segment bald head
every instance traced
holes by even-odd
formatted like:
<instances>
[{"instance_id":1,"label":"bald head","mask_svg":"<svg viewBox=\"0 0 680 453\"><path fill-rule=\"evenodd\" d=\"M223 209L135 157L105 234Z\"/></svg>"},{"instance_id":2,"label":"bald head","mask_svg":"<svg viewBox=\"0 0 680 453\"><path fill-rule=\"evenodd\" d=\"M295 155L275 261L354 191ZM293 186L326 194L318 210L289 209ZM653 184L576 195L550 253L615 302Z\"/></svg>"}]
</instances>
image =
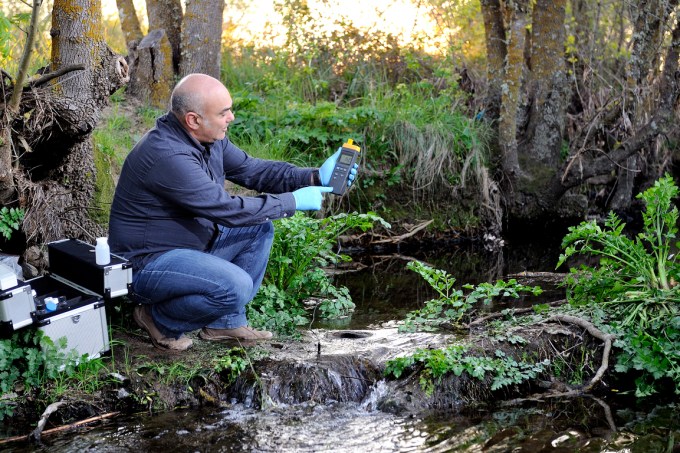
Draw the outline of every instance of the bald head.
<instances>
[{"instance_id":1,"label":"bald head","mask_svg":"<svg viewBox=\"0 0 680 453\"><path fill-rule=\"evenodd\" d=\"M173 90L170 100L170 110L180 119L190 112L196 112L202 114L205 110L207 102L215 95L221 92L227 91L223 84L218 80L210 76L203 74L190 74L180 80Z\"/></svg>"},{"instance_id":2,"label":"bald head","mask_svg":"<svg viewBox=\"0 0 680 453\"><path fill-rule=\"evenodd\" d=\"M228 90L219 80L204 74L190 74L178 82L171 95L170 110L177 118L188 133L202 143L212 143L225 137L228 126L234 119L232 108L232 100Z\"/></svg>"}]
</instances>

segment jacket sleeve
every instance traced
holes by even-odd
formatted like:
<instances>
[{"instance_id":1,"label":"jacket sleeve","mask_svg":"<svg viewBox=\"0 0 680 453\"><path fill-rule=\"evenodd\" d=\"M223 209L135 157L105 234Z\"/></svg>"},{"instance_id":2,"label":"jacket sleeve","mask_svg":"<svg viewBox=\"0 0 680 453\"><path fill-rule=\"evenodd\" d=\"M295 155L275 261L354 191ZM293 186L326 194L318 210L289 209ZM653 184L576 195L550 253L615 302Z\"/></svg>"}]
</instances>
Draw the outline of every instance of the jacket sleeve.
<instances>
[{"instance_id":1,"label":"jacket sleeve","mask_svg":"<svg viewBox=\"0 0 680 453\"><path fill-rule=\"evenodd\" d=\"M267 193L280 194L286 192L291 192L299 188L312 185L312 174L317 168L303 168L284 162L267 160L251 157L231 142L227 140L222 152L225 178L248 189Z\"/></svg>"},{"instance_id":2,"label":"jacket sleeve","mask_svg":"<svg viewBox=\"0 0 680 453\"><path fill-rule=\"evenodd\" d=\"M277 194L264 194L257 196L234 196L224 190L222 178L213 177L205 171L196 155L183 153L175 153L163 157L156 162L147 181L150 190L160 197L166 199L174 212L169 212L168 216L185 217L202 217L223 225L232 227L258 224L293 215L295 211L295 201L292 193L284 192Z\"/></svg>"}]
</instances>

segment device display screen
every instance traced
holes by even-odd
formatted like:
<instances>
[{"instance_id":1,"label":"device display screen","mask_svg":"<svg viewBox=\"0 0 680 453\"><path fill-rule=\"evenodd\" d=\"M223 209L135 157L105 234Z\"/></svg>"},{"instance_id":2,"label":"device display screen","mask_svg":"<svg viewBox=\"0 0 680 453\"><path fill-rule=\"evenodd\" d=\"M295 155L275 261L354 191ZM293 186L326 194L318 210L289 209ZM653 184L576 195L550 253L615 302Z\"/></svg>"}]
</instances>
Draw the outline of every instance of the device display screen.
<instances>
[{"instance_id":1,"label":"device display screen","mask_svg":"<svg viewBox=\"0 0 680 453\"><path fill-rule=\"evenodd\" d=\"M348 165L351 163L353 155L349 154L342 153L339 158L338 162L342 164Z\"/></svg>"}]
</instances>

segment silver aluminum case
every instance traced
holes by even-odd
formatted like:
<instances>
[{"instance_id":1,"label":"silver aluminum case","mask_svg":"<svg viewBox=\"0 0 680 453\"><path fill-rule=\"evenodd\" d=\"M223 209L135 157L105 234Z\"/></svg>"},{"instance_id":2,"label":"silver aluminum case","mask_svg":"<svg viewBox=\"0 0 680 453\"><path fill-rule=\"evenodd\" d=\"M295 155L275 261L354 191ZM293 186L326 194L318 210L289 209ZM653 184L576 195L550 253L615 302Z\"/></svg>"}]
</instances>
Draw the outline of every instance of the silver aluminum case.
<instances>
[{"instance_id":1,"label":"silver aluminum case","mask_svg":"<svg viewBox=\"0 0 680 453\"><path fill-rule=\"evenodd\" d=\"M66 351L76 350L79 357L87 353L89 359L100 357L102 353L109 351L110 347L108 328L104 303L99 301L73 309L67 312L55 315L42 321L42 325L37 328L56 343L64 336L67 342Z\"/></svg>"},{"instance_id":2,"label":"silver aluminum case","mask_svg":"<svg viewBox=\"0 0 680 453\"><path fill-rule=\"evenodd\" d=\"M93 359L110 350L109 332L105 308L105 302L101 295L94 292L54 274L49 274L41 278L48 278L69 288L69 291L79 294L83 297L89 297L91 302L65 312L51 315L37 314L35 325L56 344L63 337L67 338L66 352L75 349L79 357L88 353L88 359Z\"/></svg>"},{"instance_id":3,"label":"silver aluminum case","mask_svg":"<svg viewBox=\"0 0 680 453\"><path fill-rule=\"evenodd\" d=\"M126 295L129 293L128 289L132 282L132 267L127 264L120 264L104 266L104 296L108 299Z\"/></svg>"},{"instance_id":4,"label":"silver aluminum case","mask_svg":"<svg viewBox=\"0 0 680 453\"><path fill-rule=\"evenodd\" d=\"M33 324L32 313L36 311L31 286L21 281L17 286L5 290L0 292L0 322L5 323L5 325L10 327L10 331L18 329Z\"/></svg>"},{"instance_id":5,"label":"silver aluminum case","mask_svg":"<svg viewBox=\"0 0 680 453\"><path fill-rule=\"evenodd\" d=\"M103 296L107 300L128 294L132 281L132 266L130 262L116 254L110 254L111 262L106 265L97 265L95 257L95 246L80 240L72 239L63 239L48 243L48 253L50 264L50 272L78 285Z\"/></svg>"}]
</instances>

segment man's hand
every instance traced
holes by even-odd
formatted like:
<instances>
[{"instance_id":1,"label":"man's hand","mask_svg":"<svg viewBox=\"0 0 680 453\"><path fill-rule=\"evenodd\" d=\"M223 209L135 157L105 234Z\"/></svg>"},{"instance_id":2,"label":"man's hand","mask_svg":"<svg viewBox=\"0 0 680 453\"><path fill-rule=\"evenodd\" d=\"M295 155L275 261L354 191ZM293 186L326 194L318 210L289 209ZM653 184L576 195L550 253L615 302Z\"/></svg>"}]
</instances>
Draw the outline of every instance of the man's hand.
<instances>
[{"instance_id":1,"label":"man's hand","mask_svg":"<svg viewBox=\"0 0 680 453\"><path fill-rule=\"evenodd\" d=\"M333 170L339 157L341 153L341 147L336 152L325 161L319 169L319 174L321 182L325 187L329 185ZM355 180L358 169L358 165L359 164L355 163L350 171L348 175L348 179L347 183L348 187L352 185L353 181Z\"/></svg>"},{"instance_id":2,"label":"man's hand","mask_svg":"<svg viewBox=\"0 0 680 453\"><path fill-rule=\"evenodd\" d=\"M321 207L324 192L330 192L334 189L330 187L322 186L309 186L296 190L292 193L295 199L296 205L296 210L319 210Z\"/></svg>"}]
</instances>

